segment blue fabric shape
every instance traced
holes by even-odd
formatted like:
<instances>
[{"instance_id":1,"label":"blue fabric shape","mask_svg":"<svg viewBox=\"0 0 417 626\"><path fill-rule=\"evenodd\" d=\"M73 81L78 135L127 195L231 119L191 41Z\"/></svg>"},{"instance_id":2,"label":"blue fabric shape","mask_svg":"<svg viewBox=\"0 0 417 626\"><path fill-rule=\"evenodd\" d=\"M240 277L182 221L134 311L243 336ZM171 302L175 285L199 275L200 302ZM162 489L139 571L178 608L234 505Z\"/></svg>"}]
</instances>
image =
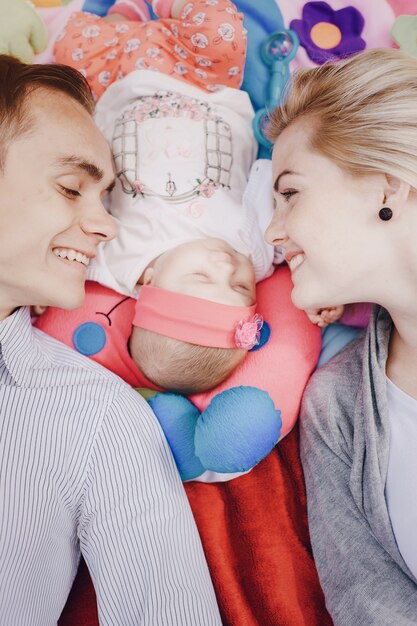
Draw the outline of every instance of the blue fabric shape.
<instances>
[{"instance_id":1,"label":"blue fabric shape","mask_svg":"<svg viewBox=\"0 0 417 626\"><path fill-rule=\"evenodd\" d=\"M85 0L82 10L88 12L96 14L102 17L107 15L109 8L114 4L114 0Z\"/></svg>"},{"instance_id":2,"label":"blue fabric shape","mask_svg":"<svg viewBox=\"0 0 417 626\"><path fill-rule=\"evenodd\" d=\"M265 106L267 99L270 71L261 58L261 47L272 32L286 28L281 13L275 0L253 0L235 0L236 7L244 14L244 25L248 31L247 44L247 54L242 89L247 91L254 107L255 111ZM271 151L261 145L258 154L258 158L271 158ZM290 75L288 70L287 80Z\"/></svg>"},{"instance_id":3,"label":"blue fabric shape","mask_svg":"<svg viewBox=\"0 0 417 626\"><path fill-rule=\"evenodd\" d=\"M322 347L317 367L319 367L325 363L340 351L362 331L362 329L343 325L344 324L332 324L322 330Z\"/></svg>"},{"instance_id":4,"label":"blue fabric shape","mask_svg":"<svg viewBox=\"0 0 417 626\"><path fill-rule=\"evenodd\" d=\"M254 346L249 352L257 351L258 350L264 346L269 340L271 335L271 330L269 325L265 320L262 327L260 331L260 339L259 344Z\"/></svg>"},{"instance_id":5,"label":"blue fabric shape","mask_svg":"<svg viewBox=\"0 0 417 626\"><path fill-rule=\"evenodd\" d=\"M267 94L266 90L269 80L269 70L263 62L261 56L261 48L267 38L275 31L280 30L285 27L281 13L275 0L257 0L256 4L253 0L234 0L238 10L244 13L244 26L248 30L247 53L243 84L241 88L248 92L255 110L261 108L265 105Z\"/></svg>"},{"instance_id":6,"label":"blue fabric shape","mask_svg":"<svg viewBox=\"0 0 417 626\"><path fill-rule=\"evenodd\" d=\"M76 328L73 334L73 345L78 352L86 356L91 356L100 352L104 347L106 343L106 333L102 326L93 322L86 322Z\"/></svg>"},{"instance_id":7,"label":"blue fabric shape","mask_svg":"<svg viewBox=\"0 0 417 626\"><path fill-rule=\"evenodd\" d=\"M202 474L205 470L200 461L195 454L194 447L194 439L196 424L200 414L197 408L186 398L180 395L169 393L158 393L148 400L148 401L160 424L171 449L182 480L190 480Z\"/></svg>"},{"instance_id":8,"label":"blue fabric shape","mask_svg":"<svg viewBox=\"0 0 417 626\"><path fill-rule=\"evenodd\" d=\"M197 421L195 436L195 451L202 464L206 469L223 473L247 471L253 467L269 453L278 441L282 423L279 410L276 410L273 402L268 393L255 387L247 386L239 386L226 390L215 396Z\"/></svg>"}]
</instances>

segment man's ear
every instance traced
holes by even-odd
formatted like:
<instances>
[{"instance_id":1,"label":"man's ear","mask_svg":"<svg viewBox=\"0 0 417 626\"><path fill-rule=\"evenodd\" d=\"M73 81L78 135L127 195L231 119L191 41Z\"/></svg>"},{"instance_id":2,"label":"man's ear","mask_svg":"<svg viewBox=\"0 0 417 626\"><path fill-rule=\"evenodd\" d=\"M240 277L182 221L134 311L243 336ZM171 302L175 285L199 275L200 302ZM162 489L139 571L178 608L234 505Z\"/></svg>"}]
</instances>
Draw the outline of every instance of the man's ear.
<instances>
[{"instance_id":1,"label":"man's ear","mask_svg":"<svg viewBox=\"0 0 417 626\"><path fill-rule=\"evenodd\" d=\"M152 279L154 274L154 270L153 267L147 267L143 274L143 285L148 285L152 283Z\"/></svg>"},{"instance_id":2,"label":"man's ear","mask_svg":"<svg viewBox=\"0 0 417 626\"><path fill-rule=\"evenodd\" d=\"M407 204L410 197L411 187L409 184L397 177L387 174L385 176L386 182L384 192L384 205L392 209L395 214L397 214L404 209Z\"/></svg>"}]
</instances>

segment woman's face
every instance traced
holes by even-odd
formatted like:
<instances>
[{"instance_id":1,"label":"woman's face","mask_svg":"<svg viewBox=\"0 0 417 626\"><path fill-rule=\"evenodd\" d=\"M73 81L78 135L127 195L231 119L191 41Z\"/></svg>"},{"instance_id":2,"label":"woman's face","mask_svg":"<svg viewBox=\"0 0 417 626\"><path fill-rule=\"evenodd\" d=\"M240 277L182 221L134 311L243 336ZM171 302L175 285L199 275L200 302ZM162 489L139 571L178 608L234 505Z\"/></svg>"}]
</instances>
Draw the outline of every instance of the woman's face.
<instances>
[{"instance_id":1,"label":"woman's face","mask_svg":"<svg viewBox=\"0 0 417 626\"><path fill-rule=\"evenodd\" d=\"M385 263L389 229L388 224L379 220L378 213L383 204L385 176L379 174L361 177L353 176L341 169L332 161L309 148L309 124L304 120L299 120L286 128L276 141L273 152L273 170L275 215L265 234L267 242L284 248L286 259L291 269L294 286L292 298L298 308L323 307L358 301L375 301Z\"/></svg>"}]
</instances>

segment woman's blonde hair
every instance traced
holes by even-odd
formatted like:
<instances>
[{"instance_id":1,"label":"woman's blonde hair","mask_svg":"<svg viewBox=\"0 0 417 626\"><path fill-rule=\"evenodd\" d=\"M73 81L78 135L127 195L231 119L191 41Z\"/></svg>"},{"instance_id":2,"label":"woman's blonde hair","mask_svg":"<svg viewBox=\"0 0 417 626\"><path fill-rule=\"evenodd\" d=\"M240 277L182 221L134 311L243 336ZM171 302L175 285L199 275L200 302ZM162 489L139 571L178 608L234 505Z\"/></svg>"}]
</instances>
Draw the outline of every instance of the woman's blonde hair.
<instances>
[{"instance_id":1,"label":"woman's blonde hair","mask_svg":"<svg viewBox=\"0 0 417 626\"><path fill-rule=\"evenodd\" d=\"M395 49L371 49L339 62L296 72L289 87L285 103L271 113L268 133L271 141L275 141L282 131L294 121L304 118L311 123L310 146L352 174L386 173L398 177L417 189L417 59Z\"/></svg>"},{"instance_id":2,"label":"woman's blonde hair","mask_svg":"<svg viewBox=\"0 0 417 626\"><path fill-rule=\"evenodd\" d=\"M247 351L240 349L219 348L196 345L170 338L138 327L134 327L132 333L130 341L130 352L137 366L150 382L168 391L187 395L207 391L217 386L229 376L245 358Z\"/></svg>"}]
</instances>

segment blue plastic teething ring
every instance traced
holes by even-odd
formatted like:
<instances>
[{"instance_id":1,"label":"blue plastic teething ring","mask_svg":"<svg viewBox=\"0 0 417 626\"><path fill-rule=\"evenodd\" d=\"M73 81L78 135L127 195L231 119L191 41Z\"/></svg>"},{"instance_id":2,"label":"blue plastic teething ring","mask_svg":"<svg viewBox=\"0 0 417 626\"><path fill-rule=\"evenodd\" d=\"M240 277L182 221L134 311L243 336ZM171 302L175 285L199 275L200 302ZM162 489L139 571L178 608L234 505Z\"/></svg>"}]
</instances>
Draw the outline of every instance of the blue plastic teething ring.
<instances>
[{"instance_id":1,"label":"blue plastic teething ring","mask_svg":"<svg viewBox=\"0 0 417 626\"><path fill-rule=\"evenodd\" d=\"M266 66L270 68L270 80L268 86L268 93L265 107L257 111L253 121L253 128L256 139L265 148L272 149L272 143L265 137L264 132L265 125L268 119L268 113L279 105L281 101L284 88L289 76L289 63L294 57L299 46L299 40L297 34L293 31L289 29L282 29L271 34L262 45L261 50L261 57Z\"/></svg>"}]
</instances>

